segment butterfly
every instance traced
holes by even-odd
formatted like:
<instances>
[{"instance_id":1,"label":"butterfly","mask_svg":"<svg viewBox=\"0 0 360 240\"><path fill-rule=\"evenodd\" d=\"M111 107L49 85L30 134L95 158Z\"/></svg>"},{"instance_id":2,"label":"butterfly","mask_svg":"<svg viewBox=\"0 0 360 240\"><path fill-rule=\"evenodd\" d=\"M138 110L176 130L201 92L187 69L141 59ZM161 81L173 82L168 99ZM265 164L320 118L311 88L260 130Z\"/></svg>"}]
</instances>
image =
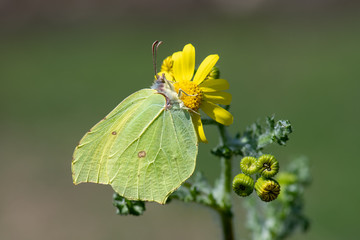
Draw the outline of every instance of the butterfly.
<instances>
[{"instance_id":1,"label":"butterfly","mask_svg":"<svg viewBox=\"0 0 360 240\"><path fill-rule=\"evenodd\" d=\"M152 88L139 90L125 99L104 118L87 132L76 147L73 155L72 166L72 173L74 185L84 182L90 182L110 185L116 193L130 200L154 201L165 205L168 196L194 173L198 148L198 141L190 113L182 104L171 82L166 79L164 75L159 77L156 71L156 53L161 41L155 41L152 47L156 79Z\"/></svg>"}]
</instances>

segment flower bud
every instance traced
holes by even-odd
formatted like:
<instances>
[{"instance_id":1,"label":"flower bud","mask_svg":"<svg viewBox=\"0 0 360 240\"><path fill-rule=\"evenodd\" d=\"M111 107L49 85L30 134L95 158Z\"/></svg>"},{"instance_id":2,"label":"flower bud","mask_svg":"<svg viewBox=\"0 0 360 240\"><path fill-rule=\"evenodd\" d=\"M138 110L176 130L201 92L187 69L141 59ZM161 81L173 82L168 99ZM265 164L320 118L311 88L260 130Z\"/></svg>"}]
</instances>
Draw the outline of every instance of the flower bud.
<instances>
[{"instance_id":1,"label":"flower bud","mask_svg":"<svg viewBox=\"0 0 360 240\"><path fill-rule=\"evenodd\" d=\"M207 79L219 79L220 75L220 71L218 67L214 66L211 70L207 77Z\"/></svg>"},{"instance_id":2,"label":"flower bud","mask_svg":"<svg viewBox=\"0 0 360 240\"><path fill-rule=\"evenodd\" d=\"M258 172L263 176L263 177L268 178L275 176L278 173L279 169L279 163L273 155L267 154L266 155L262 155L257 161Z\"/></svg>"},{"instance_id":3,"label":"flower bud","mask_svg":"<svg viewBox=\"0 0 360 240\"><path fill-rule=\"evenodd\" d=\"M243 174L238 174L238 175L234 177L232 187L236 194L242 197L244 197L248 196L253 192L254 186L254 181L250 176Z\"/></svg>"},{"instance_id":4,"label":"flower bud","mask_svg":"<svg viewBox=\"0 0 360 240\"><path fill-rule=\"evenodd\" d=\"M253 157L249 156L242 158L242 160L240 162L240 168L244 174L250 175L256 173L258 170L257 163L257 159Z\"/></svg>"},{"instance_id":5,"label":"flower bud","mask_svg":"<svg viewBox=\"0 0 360 240\"><path fill-rule=\"evenodd\" d=\"M280 186L278 182L273 179L267 179L262 177L258 179L255 184L255 189L258 195L262 201L268 202L272 201L276 199L280 193Z\"/></svg>"}]
</instances>

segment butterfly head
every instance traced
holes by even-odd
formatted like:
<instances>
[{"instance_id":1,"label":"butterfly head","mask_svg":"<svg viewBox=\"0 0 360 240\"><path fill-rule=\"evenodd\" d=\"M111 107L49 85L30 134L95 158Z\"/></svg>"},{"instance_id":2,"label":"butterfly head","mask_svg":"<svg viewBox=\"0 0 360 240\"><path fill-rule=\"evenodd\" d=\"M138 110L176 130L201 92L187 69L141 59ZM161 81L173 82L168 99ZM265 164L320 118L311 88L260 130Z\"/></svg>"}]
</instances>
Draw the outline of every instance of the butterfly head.
<instances>
[{"instance_id":1,"label":"butterfly head","mask_svg":"<svg viewBox=\"0 0 360 240\"><path fill-rule=\"evenodd\" d=\"M152 47L153 61L154 71L156 79L151 87L151 88L156 90L166 98L167 105L167 109L171 108L174 105L179 105L180 109L185 107L182 101L180 100L179 95L174 86L174 82L167 79L166 78L164 73L160 75L157 72L156 58L158 47L164 42L156 40L153 44Z\"/></svg>"}]
</instances>

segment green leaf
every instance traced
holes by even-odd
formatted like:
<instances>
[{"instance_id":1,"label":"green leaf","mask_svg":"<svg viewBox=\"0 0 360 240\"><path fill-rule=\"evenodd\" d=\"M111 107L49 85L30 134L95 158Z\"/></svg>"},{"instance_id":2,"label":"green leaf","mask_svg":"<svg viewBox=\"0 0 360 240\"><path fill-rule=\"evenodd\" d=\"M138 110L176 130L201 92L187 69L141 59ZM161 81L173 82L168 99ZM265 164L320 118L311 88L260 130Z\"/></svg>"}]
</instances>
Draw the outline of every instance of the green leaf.
<instances>
[{"instance_id":1,"label":"green leaf","mask_svg":"<svg viewBox=\"0 0 360 240\"><path fill-rule=\"evenodd\" d=\"M231 148L225 145L220 145L222 146L219 146L211 150L211 153L214 155L219 157L223 157L227 159L230 159L235 153Z\"/></svg>"},{"instance_id":2,"label":"green leaf","mask_svg":"<svg viewBox=\"0 0 360 240\"><path fill-rule=\"evenodd\" d=\"M75 184L82 182L92 182L106 184L110 184L118 194L130 200L154 201L164 204L168 196L180 186L185 180L191 176L194 170L197 153L197 139L190 115L187 111L174 104L168 110L165 97L152 89L144 89L133 94L120 103L109 115L96 125L84 136L75 150L72 164L73 178Z\"/></svg>"},{"instance_id":3,"label":"green leaf","mask_svg":"<svg viewBox=\"0 0 360 240\"><path fill-rule=\"evenodd\" d=\"M285 145L287 140L289 140L288 136L291 132L292 134L292 128L289 120L279 120L276 124L274 128L274 137L280 145Z\"/></svg>"},{"instance_id":4,"label":"green leaf","mask_svg":"<svg viewBox=\"0 0 360 240\"><path fill-rule=\"evenodd\" d=\"M267 117L266 121L266 125L267 125L264 132L258 137L258 148L263 148L268 145L274 142L275 141L280 145L285 145L287 140L289 140L288 136L292 131L291 125L289 121L287 120L280 120L275 123L274 116L270 117Z\"/></svg>"},{"instance_id":5,"label":"green leaf","mask_svg":"<svg viewBox=\"0 0 360 240\"><path fill-rule=\"evenodd\" d=\"M120 196L119 194L115 193L113 195L113 204L117 209L117 214L122 215L133 215L137 216L142 215L145 210L146 210L145 206L145 202L141 201L132 201Z\"/></svg>"},{"instance_id":6,"label":"green leaf","mask_svg":"<svg viewBox=\"0 0 360 240\"><path fill-rule=\"evenodd\" d=\"M217 203L216 202L213 195L212 188L206 179L201 172L199 172L189 180L176 191L172 194L171 194L169 199L177 199L181 201L188 202L194 202L202 204L209 206L213 206Z\"/></svg>"},{"instance_id":7,"label":"green leaf","mask_svg":"<svg viewBox=\"0 0 360 240\"><path fill-rule=\"evenodd\" d=\"M289 135L292 131L291 123L287 120L279 120L275 122L274 116L271 117L267 117L265 126L261 126L258 122L254 123L248 127L242 135L238 134L235 139L231 146L233 152L239 155L246 156L253 156L257 157L262 154L261 150L267 146L275 142L281 145L285 145L289 139Z\"/></svg>"}]
</instances>

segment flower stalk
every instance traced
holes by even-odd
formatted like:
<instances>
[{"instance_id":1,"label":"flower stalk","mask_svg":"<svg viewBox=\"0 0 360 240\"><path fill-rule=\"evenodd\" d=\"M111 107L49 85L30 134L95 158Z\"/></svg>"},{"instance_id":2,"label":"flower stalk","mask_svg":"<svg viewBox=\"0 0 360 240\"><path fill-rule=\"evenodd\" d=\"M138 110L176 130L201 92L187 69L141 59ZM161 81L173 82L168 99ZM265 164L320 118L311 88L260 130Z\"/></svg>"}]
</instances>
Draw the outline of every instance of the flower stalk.
<instances>
[{"instance_id":1,"label":"flower stalk","mask_svg":"<svg viewBox=\"0 0 360 240\"><path fill-rule=\"evenodd\" d=\"M232 179L231 175L232 169L232 158L221 157L220 161L221 165L220 172L221 170L220 180L219 184L222 184L222 190L220 199L221 199L222 206L217 210L220 215L223 235L223 240L233 240L234 238L233 222L232 203L231 199L232 185ZM218 126L220 137L220 144L226 146L227 146L229 142L229 136L226 129L225 125L218 124Z\"/></svg>"}]
</instances>

